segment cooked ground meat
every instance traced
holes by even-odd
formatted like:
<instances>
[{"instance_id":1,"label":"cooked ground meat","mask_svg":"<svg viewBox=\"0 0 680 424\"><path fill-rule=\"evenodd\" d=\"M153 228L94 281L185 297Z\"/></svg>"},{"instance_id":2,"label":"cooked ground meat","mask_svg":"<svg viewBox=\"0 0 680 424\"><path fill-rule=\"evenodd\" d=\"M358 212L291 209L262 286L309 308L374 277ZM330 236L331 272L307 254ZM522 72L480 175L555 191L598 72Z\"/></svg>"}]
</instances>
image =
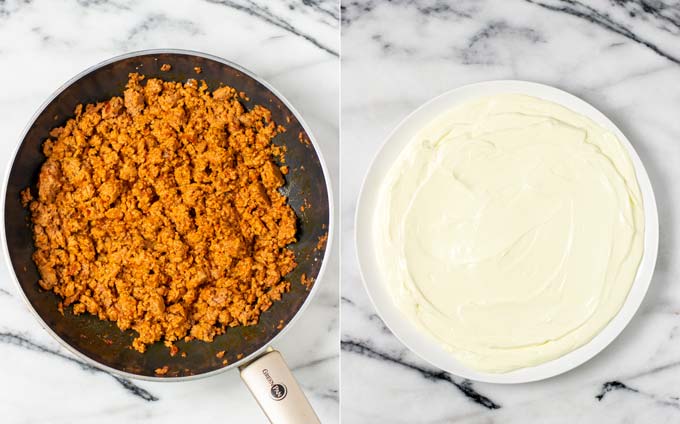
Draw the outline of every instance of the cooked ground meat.
<instances>
[{"instance_id":1,"label":"cooked ground meat","mask_svg":"<svg viewBox=\"0 0 680 424\"><path fill-rule=\"evenodd\" d=\"M74 117L62 127L53 129L42 147L47 158L40 171L36 200L27 188L22 194L23 203L30 206L36 250L33 257L41 275L40 286L62 297L64 306L72 305L74 314L89 313L115 322L121 330L134 329L138 334L132 346L142 353L147 345L162 339L168 342L196 339L211 341L228 327L257 324L260 315L291 286L283 277L296 267L294 255L286 246L296 241L296 216L278 189L285 184L284 171L274 162L283 160L283 150L270 142L283 129L272 121L270 111L259 105L245 111L234 88L224 86L210 93L205 83L190 79L186 84L150 79L131 73L124 95L95 104L77 106Z\"/></svg>"}]
</instances>

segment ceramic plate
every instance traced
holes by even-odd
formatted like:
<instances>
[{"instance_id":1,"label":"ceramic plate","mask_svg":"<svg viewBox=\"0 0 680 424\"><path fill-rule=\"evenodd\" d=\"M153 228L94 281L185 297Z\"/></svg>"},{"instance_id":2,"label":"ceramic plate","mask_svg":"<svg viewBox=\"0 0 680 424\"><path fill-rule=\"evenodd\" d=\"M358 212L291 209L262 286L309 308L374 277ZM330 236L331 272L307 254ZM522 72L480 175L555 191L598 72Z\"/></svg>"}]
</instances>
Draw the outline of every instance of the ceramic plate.
<instances>
[{"instance_id":1,"label":"ceramic plate","mask_svg":"<svg viewBox=\"0 0 680 424\"><path fill-rule=\"evenodd\" d=\"M658 244L658 215L652 187L646 171L633 146L622 132L602 113L586 102L568 93L553 87L524 81L488 81L464 86L445 93L427 102L404 119L388 137L374 159L365 178L360 194L356 213L355 238L360 269L365 287L379 315L399 340L423 359L435 366L458 376L478 381L509 384L535 381L548 378L568 371L584 363L601 351L616 338L631 320L641 303L650 283L656 260ZM494 95L503 93L518 93L532 96L554 102L585 116L614 133L628 151L633 163L642 195L645 218L644 253L634 282L622 308L609 324L588 343L564 356L536 366L499 374L479 372L463 365L431 336L418 329L393 303L385 281L379 271L373 238L372 223L380 186L384 177L402 150L420 129L430 122L433 117L475 98Z\"/></svg>"}]
</instances>

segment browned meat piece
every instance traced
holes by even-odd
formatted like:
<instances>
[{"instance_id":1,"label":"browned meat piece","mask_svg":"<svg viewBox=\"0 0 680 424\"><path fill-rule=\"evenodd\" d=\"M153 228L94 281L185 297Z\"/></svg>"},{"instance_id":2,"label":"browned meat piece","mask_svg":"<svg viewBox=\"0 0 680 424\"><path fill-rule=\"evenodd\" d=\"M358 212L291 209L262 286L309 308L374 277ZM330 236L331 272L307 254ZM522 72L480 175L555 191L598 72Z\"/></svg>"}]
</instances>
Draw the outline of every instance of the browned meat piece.
<instances>
[{"instance_id":1,"label":"browned meat piece","mask_svg":"<svg viewBox=\"0 0 680 424\"><path fill-rule=\"evenodd\" d=\"M262 179L263 183L267 188L274 189L281 187L285 182L284 178L279 168L271 161L266 161L263 167L262 174Z\"/></svg>"},{"instance_id":2,"label":"browned meat piece","mask_svg":"<svg viewBox=\"0 0 680 424\"><path fill-rule=\"evenodd\" d=\"M102 119L110 119L114 118L120 114L122 110L124 105L123 100L119 97L113 97L110 101L106 103L102 109Z\"/></svg>"}]
</instances>

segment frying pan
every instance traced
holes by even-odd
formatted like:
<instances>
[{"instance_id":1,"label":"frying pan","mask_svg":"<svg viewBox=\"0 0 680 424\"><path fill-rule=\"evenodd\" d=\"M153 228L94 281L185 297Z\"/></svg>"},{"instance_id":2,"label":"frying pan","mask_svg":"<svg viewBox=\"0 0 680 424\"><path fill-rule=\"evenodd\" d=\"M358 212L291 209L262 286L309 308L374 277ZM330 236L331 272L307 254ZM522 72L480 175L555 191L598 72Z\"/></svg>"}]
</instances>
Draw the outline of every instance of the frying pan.
<instances>
[{"instance_id":1,"label":"frying pan","mask_svg":"<svg viewBox=\"0 0 680 424\"><path fill-rule=\"evenodd\" d=\"M333 229L331 192L325 164L312 135L300 116L285 98L268 84L240 66L217 57L198 52L179 50L145 50L112 58L80 73L57 90L41 107L28 124L7 173L3 194L4 212L2 216L4 250L19 287L31 309L47 331L78 357L92 365L121 376L146 380L181 381L203 377L239 367L244 380L272 422L319 422L280 355L269 347L305 309L317 289L324 270ZM100 320L90 314L74 315L71 308L64 308L63 316L58 310L59 296L38 287L39 273L31 257L34 249L28 211L20 203L20 191L29 186L35 189L40 168L45 160L41 147L51 129L64 124L72 116L76 105L98 102L122 94L130 72L138 72L147 76L183 82L190 78L205 80L211 91L225 84L247 94L246 109L259 104L271 110L274 121L287 129L274 138L272 143L287 146L286 163L290 169L282 189L298 218L298 241L290 246L295 254L298 265L286 278L291 282L291 290L261 316L258 325L230 328L211 343L199 341L177 342L176 346L187 355L170 356L169 349L159 342L149 346L145 354L129 348L136 334L132 331L121 331L114 322ZM300 282L303 275L315 282L310 289ZM168 372L161 376L154 371L167 366ZM159 68L167 62L172 70L164 72ZM319 243L320 238L326 236L327 244ZM198 66L203 70L199 75L193 69Z\"/></svg>"}]
</instances>

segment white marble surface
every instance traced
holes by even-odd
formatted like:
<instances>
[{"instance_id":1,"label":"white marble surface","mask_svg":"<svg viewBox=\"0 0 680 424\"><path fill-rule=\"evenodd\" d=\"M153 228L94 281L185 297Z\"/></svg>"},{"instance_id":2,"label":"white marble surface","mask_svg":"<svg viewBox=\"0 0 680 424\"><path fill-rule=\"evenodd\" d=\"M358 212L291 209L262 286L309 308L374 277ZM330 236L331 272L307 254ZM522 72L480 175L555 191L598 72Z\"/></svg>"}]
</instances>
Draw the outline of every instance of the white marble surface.
<instances>
[{"instance_id":1,"label":"white marble surface","mask_svg":"<svg viewBox=\"0 0 680 424\"><path fill-rule=\"evenodd\" d=\"M680 114L680 5L677 1L625 0L609 1L543 0L375 1L343 1L341 95L342 252L341 353L342 421L354 424L383 422L398 423L680 423L680 260ZM372 157L389 131L413 109L437 94L464 84L488 79L523 79L555 85L582 97L606 113L627 134L645 164L656 192L660 222L660 249L655 275L649 292L638 314L618 339L593 360L567 374L542 382L512 386L472 383L434 369L404 348L376 316L359 278L352 237L355 202L360 183Z\"/></svg>"},{"instance_id":2,"label":"white marble surface","mask_svg":"<svg viewBox=\"0 0 680 424\"><path fill-rule=\"evenodd\" d=\"M112 56L134 50L167 47L199 50L232 60L262 76L280 90L304 116L320 143L336 184L338 180L338 4L332 0L299 1L201 0L184 1L88 0L0 0L0 79L3 83L0 93L0 173L4 175L8 159L26 122L49 94L69 78L87 67ZM184 383L158 383L118 380L105 373L83 368L38 325L20 298L3 260L0 269L0 423L171 423L194 422L262 423L267 421L234 370L212 377ZM330 265L321 289L310 308L276 346L282 351L324 423L338 422L338 261L334 260Z\"/></svg>"}]
</instances>

